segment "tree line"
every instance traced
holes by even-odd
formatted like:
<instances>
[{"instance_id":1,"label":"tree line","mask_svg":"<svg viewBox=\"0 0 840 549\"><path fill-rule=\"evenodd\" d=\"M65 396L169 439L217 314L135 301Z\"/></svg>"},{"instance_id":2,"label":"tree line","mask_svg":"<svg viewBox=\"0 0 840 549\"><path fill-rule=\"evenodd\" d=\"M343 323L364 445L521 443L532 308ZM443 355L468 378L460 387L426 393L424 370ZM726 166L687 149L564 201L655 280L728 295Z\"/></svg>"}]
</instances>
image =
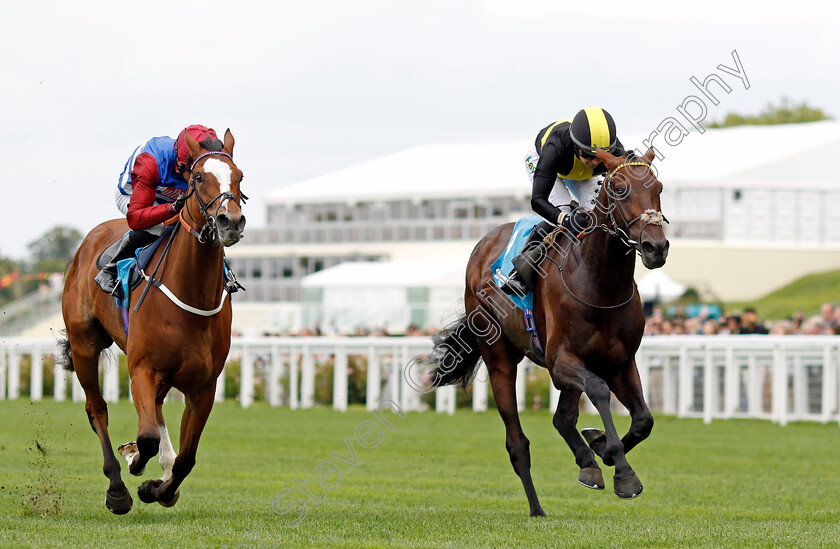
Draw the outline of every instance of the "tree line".
<instances>
[{"instance_id":1,"label":"tree line","mask_svg":"<svg viewBox=\"0 0 840 549\"><path fill-rule=\"evenodd\" d=\"M770 125L809 122L833 119L833 117L826 113L820 108L812 107L805 101L794 103L787 97L783 97L779 105L775 105L771 103L756 115L747 115L736 113L728 113L723 120L710 123L709 128L721 128L745 125Z\"/></svg>"},{"instance_id":2,"label":"tree line","mask_svg":"<svg viewBox=\"0 0 840 549\"><path fill-rule=\"evenodd\" d=\"M27 244L29 252L29 258L22 261L17 261L0 255L0 307L10 302L38 289L39 285L44 284L51 274L56 273L64 274L65 270L72 259L82 239L82 234L77 229L67 226L56 226L46 232L37 239Z\"/></svg>"}]
</instances>

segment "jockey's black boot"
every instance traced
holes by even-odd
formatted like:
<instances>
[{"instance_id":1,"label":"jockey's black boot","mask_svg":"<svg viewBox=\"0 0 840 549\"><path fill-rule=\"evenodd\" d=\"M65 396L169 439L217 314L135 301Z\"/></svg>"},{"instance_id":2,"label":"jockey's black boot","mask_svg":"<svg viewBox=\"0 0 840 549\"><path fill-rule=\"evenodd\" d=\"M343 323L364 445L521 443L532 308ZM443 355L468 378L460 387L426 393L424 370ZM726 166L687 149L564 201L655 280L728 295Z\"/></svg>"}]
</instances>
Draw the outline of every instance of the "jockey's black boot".
<instances>
[{"instance_id":1,"label":"jockey's black boot","mask_svg":"<svg viewBox=\"0 0 840 549\"><path fill-rule=\"evenodd\" d=\"M117 280L117 262L130 257L138 247L150 244L157 237L145 231L130 231L122 239L114 255L110 260L97 275L94 280L105 293L112 295L118 298L122 298L122 288L116 284Z\"/></svg>"},{"instance_id":2,"label":"jockey's black boot","mask_svg":"<svg viewBox=\"0 0 840 549\"><path fill-rule=\"evenodd\" d=\"M506 282L502 285L501 289L509 295L516 295L523 298L530 290L533 290L538 274L537 268L546 253L546 248L544 243L539 241L529 243L525 250L515 257L512 261L514 268Z\"/></svg>"}]
</instances>

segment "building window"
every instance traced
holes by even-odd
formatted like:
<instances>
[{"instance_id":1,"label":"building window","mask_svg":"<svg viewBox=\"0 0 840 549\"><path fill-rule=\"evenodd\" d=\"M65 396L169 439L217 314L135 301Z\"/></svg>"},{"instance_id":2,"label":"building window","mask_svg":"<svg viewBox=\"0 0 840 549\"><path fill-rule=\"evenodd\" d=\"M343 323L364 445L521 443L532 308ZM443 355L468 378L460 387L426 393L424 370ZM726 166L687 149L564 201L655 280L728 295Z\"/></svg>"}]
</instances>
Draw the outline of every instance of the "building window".
<instances>
[{"instance_id":1,"label":"building window","mask_svg":"<svg viewBox=\"0 0 840 549\"><path fill-rule=\"evenodd\" d=\"M470 212L473 208L473 204L468 201L454 201L449 204L449 213L448 217L458 219L464 219L469 218Z\"/></svg>"}]
</instances>

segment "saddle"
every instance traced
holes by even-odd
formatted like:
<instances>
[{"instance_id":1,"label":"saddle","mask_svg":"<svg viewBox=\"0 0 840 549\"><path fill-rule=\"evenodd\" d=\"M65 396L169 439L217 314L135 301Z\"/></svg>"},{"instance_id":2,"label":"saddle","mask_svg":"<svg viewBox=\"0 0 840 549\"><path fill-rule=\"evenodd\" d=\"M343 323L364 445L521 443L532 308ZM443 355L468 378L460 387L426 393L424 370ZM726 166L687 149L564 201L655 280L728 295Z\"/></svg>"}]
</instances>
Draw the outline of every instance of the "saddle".
<instances>
[{"instance_id":1,"label":"saddle","mask_svg":"<svg viewBox=\"0 0 840 549\"><path fill-rule=\"evenodd\" d=\"M169 225L156 240L144 247L138 248L135 252L135 257L121 260L117 262L117 284L123 286L123 295L127 304L129 291L139 285L142 280L140 269L146 269L159 245L172 231L174 227ZM100 270L112 260L116 254L125 235L122 236L104 250L97 259L96 266Z\"/></svg>"}]
</instances>

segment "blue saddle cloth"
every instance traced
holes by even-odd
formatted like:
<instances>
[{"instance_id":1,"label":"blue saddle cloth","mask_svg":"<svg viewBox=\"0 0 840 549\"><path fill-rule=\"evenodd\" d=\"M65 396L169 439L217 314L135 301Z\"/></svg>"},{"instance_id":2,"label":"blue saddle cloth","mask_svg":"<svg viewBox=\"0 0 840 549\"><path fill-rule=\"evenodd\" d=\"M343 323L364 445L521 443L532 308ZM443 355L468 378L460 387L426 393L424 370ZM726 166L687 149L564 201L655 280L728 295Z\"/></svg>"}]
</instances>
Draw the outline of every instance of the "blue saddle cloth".
<instances>
[{"instance_id":1,"label":"blue saddle cloth","mask_svg":"<svg viewBox=\"0 0 840 549\"><path fill-rule=\"evenodd\" d=\"M514 268L512 261L521 251L535 226L541 222L542 218L535 216L526 216L516 222L507 246L503 252L491 266L494 281L500 288L503 283L500 276L508 277ZM514 295L509 296L514 304L521 310L533 310L533 292L528 292L524 298Z\"/></svg>"},{"instance_id":2,"label":"blue saddle cloth","mask_svg":"<svg viewBox=\"0 0 840 549\"><path fill-rule=\"evenodd\" d=\"M152 243L135 251L135 256L117 261L117 282L122 288L122 298L114 297L121 310L127 310L129 305L130 293L131 289L140 283L139 269L145 269L150 262L154 253L157 249L162 240L172 232L174 225L167 227L159 237Z\"/></svg>"}]
</instances>

